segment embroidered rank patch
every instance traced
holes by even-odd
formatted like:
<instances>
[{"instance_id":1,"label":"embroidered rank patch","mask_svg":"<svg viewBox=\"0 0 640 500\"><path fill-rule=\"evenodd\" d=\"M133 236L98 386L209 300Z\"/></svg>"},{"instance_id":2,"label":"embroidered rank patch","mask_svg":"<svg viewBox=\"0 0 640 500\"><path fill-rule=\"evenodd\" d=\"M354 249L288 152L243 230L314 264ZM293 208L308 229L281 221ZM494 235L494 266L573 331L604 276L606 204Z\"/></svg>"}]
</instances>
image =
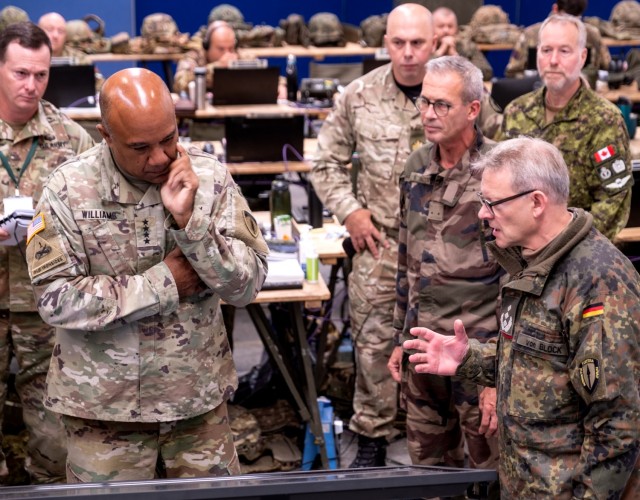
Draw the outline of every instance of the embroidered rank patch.
<instances>
[{"instance_id":1,"label":"embroidered rank patch","mask_svg":"<svg viewBox=\"0 0 640 500\"><path fill-rule=\"evenodd\" d=\"M42 231L46 228L45 218L44 214L41 212L35 216L27 229L27 245L28 245L33 236L38 233Z\"/></svg>"},{"instance_id":2,"label":"embroidered rank patch","mask_svg":"<svg viewBox=\"0 0 640 500\"><path fill-rule=\"evenodd\" d=\"M579 371L581 383L585 389L589 394L593 394L597 387L599 382L599 360L592 358L587 358L580 363L579 367Z\"/></svg>"},{"instance_id":3,"label":"embroidered rank patch","mask_svg":"<svg viewBox=\"0 0 640 500\"><path fill-rule=\"evenodd\" d=\"M583 319L601 315L604 314L604 308L602 303L595 303L597 304L592 304L586 307L583 311L583 316L582 314Z\"/></svg>"},{"instance_id":4,"label":"embroidered rank patch","mask_svg":"<svg viewBox=\"0 0 640 500\"><path fill-rule=\"evenodd\" d=\"M614 145L609 145L594 153L594 159L597 165L613 157L616 153Z\"/></svg>"}]
</instances>

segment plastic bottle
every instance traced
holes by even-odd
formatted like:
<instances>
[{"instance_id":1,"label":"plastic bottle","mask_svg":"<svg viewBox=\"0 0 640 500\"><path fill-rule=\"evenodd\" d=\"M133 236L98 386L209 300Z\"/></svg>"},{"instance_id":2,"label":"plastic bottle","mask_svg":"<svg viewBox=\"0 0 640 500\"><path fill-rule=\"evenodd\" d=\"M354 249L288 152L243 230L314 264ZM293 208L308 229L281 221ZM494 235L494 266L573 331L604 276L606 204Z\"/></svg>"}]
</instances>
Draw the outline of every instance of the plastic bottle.
<instances>
[{"instance_id":1,"label":"plastic bottle","mask_svg":"<svg viewBox=\"0 0 640 500\"><path fill-rule=\"evenodd\" d=\"M296 56L290 53L287 58L286 70L285 71L286 75L287 91L287 99L292 102L297 102L298 86L298 80L297 65Z\"/></svg>"},{"instance_id":2,"label":"plastic bottle","mask_svg":"<svg viewBox=\"0 0 640 500\"><path fill-rule=\"evenodd\" d=\"M205 109L206 105L206 67L197 67L194 69L195 79L195 99L196 109L201 110Z\"/></svg>"},{"instance_id":3,"label":"plastic bottle","mask_svg":"<svg viewBox=\"0 0 640 500\"><path fill-rule=\"evenodd\" d=\"M314 245L310 244L307 248L305 252L306 256L306 279L308 283L317 283L319 274L319 257Z\"/></svg>"},{"instance_id":4,"label":"plastic bottle","mask_svg":"<svg viewBox=\"0 0 640 500\"><path fill-rule=\"evenodd\" d=\"M298 254L299 263L304 273L306 273L306 260L307 250L312 244L309 233L309 229L306 225L299 228Z\"/></svg>"},{"instance_id":5,"label":"plastic bottle","mask_svg":"<svg viewBox=\"0 0 640 500\"><path fill-rule=\"evenodd\" d=\"M269 204L270 210L272 230L275 234L276 230L275 218L279 216L291 216L291 198L288 181L280 177L276 177L276 179L272 181L270 194L269 195Z\"/></svg>"}]
</instances>

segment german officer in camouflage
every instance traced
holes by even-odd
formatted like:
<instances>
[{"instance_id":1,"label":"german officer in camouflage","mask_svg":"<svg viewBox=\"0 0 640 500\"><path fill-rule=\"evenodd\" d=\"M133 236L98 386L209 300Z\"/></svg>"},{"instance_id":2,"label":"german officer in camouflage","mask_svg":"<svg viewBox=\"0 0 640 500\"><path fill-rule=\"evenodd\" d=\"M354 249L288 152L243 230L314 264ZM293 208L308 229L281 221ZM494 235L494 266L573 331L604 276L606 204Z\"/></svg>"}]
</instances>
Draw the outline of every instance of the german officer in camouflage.
<instances>
[{"instance_id":1,"label":"german officer in camouflage","mask_svg":"<svg viewBox=\"0 0 640 500\"><path fill-rule=\"evenodd\" d=\"M505 75L509 77L523 76L524 72L527 67L529 49L537 47L539 33L542 23L536 23L524 29L512 51L509 61L505 69ZM589 24L585 24L587 37L586 45L590 51L590 61L584 69L589 75L590 80L595 81L599 69L608 70L611 58L608 48L602 41L599 29ZM587 0L558 0L552 6L551 14L563 13L579 17L582 16L587 6Z\"/></svg>"},{"instance_id":2,"label":"german officer in camouflage","mask_svg":"<svg viewBox=\"0 0 640 500\"><path fill-rule=\"evenodd\" d=\"M236 388L237 378L220 311L220 300L240 307L252 301L265 279L267 248L257 224L228 171L213 157L191 147L187 152L179 143L173 103L168 89L157 75L145 69L125 69L106 79L100 98L102 121L98 128L105 141L59 168L49 179L28 233L27 258L41 316L56 329L56 343L47 381L46 407L62 414L68 437L67 481L72 482L153 479L159 458L169 478L237 474L239 466L228 422L226 402Z\"/></svg>"},{"instance_id":3,"label":"german officer in camouflage","mask_svg":"<svg viewBox=\"0 0 640 500\"><path fill-rule=\"evenodd\" d=\"M471 173L470 162L488 151L496 143L485 139L475 125L483 92L482 73L463 56L445 56L428 61L421 95L417 101L428 143L410 154L400 181L400 218L396 304L393 322L395 347L388 364L392 376L401 386L401 397L407 413L407 438L410 458L414 464L463 467L465 463L465 441L471 467L497 468L497 440L482 435L480 429L483 417L486 425L495 413L495 390L462 379L415 373L403 354L402 341L410 338L409 329L423 324L452 335L451 324L456 317L463 317L471 337L483 342L496 336L498 331L496 307L502 270L487 250L488 226L478 218L480 179ZM479 395L486 407L480 408Z\"/></svg>"},{"instance_id":4,"label":"german officer in camouflage","mask_svg":"<svg viewBox=\"0 0 640 500\"><path fill-rule=\"evenodd\" d=\"M49 38L43 30L28 21L7 26L0 34L0 158L4 168L0 168L0 203L3 213L14 211L9 206L32 209L40 197L45 180L57 165L93 146L93 141L87 132L48 102L41 100L47 85L52 50ZM0 424L2 420L6 397L11 355L15 355L18 365L16 387L22 406L23 417L28 433L26 467L33 482L64 482L64 465L65 461L64 430L58 416L44 409L43 400L46 375L54 343L54 330L44 323L37 312L24 255L26 243L22 242L16 246L0 245ZM0 449L0 476L7 474L4 456ZM10 235L0 228L0 240L6 240Z\"/></svg>"},{"instance_id":5,"label":"german officer in camouflage","mask_svg":"<svg viewBox=\"0 0 640 500\"><path fill-rule=\"evenodd\" d=\"M486 345L467 337L461 320L454 322L455 337L440 335L427 328L414 328L411 333L420 338L403 343L405 348L421 351L409 357L418 373L453 374L496 387L500 461L501 499L548 498L558 499L591 498L620 498L640 452L640 323L640 278L629 260L595 228L591 214L580 209L567 208L570 177L559 149L540 139L520 138L500 143L477 163L482 172L480 217L488 221L496 240L489 246L509 277L502 289L499 342ZM636 489L628 498L638 498Z\"/></svg>"},{"instance_id":6,"label":"german officer in camouflage","mask_svg":"<svg viewBox=\"0 0 640 500\"><path fill-rule=\"evenodd\" d=\"M622 115L617 107L591 90L580 76L580 70L586 57L584 24L576 17L565 14L555 14L546 19L540 30L537 64L544 86L511 102L505 109L502 130L503 138L512 138L522 135L542 138L560 149L569 168L571 183L569 205L587 210L593 215L596 228L611 239L626 225L629 214L633 181L630 162L629 138Z\"/></svg>"},{"instance_id":7,"label":"german officer in camouflage","mask_svg":"<svg viewBox=\"0 0 640 500\"><path fill-rule=\"evenodd\" d=\"M457 17L454 11L447 7L439 7L433 11L434 32L437 38L436 47L432 57L439 57L445 55L460 55L468 59L482 71L483 80L488 81L493 77L493 70L490 64L482 52L469 36L461 36L459 33Z\"/></svg>"}]
</instances>

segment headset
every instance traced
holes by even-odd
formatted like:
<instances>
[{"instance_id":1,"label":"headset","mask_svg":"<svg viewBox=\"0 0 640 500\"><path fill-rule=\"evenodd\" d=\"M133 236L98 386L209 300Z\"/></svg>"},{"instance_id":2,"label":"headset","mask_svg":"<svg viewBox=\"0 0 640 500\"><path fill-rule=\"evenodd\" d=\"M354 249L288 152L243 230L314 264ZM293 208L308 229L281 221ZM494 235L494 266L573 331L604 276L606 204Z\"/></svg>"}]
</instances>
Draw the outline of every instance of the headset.
<instances>
[{"instance_id":1,"label":"headset","mask_svg":"<svg viewBox=\"0 0 640 500\"><path fill-rule=\"evenodd\" d=\"M208 52L210 45L210 41L212 36L215 31L224 26L232 27L225 21L221 20L214 20L207 28L206 33L204 39L203 37L202 46L205 52ZM237 46L237 39L236 41L236 48Z\"/></svg>"}]
</instances>

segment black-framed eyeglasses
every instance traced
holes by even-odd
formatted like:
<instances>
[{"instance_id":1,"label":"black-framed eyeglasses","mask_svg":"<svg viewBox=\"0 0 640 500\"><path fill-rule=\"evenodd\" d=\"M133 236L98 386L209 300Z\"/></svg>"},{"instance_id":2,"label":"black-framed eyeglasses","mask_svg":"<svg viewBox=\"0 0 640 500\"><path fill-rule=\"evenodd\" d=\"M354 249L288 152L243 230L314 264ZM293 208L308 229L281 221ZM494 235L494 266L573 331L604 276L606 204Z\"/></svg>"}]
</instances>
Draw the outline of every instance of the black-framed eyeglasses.
<instances>
[{"instance_id":1,"label":"black-framed eyeglasses","mask_svg":"<svg viewBox=\"0 0 640 500\"><path fill-rule=\"evenodd\" d=\"M502 199L494 201L489 201L485 199L481 192L477 192L477 195L482 203L487 209L491 214L492 216L496 216L495 215L493 208L498 205L508 202L536 191L536 189L531 189Z\"/></svg>"},{"instance_id":2,"label":"black-framed eyeglasses","mask_svg":"<svg viewBox=\"0 0 640 500\"><path fill-rule=\"evenodd\" d=\"M431 104L437 117L446 117L453 105L441 100L432 101L422 95L421 95L416 99L415 104L416 108L422 113L426 113Z\"/></svg>"}]
</instances>

